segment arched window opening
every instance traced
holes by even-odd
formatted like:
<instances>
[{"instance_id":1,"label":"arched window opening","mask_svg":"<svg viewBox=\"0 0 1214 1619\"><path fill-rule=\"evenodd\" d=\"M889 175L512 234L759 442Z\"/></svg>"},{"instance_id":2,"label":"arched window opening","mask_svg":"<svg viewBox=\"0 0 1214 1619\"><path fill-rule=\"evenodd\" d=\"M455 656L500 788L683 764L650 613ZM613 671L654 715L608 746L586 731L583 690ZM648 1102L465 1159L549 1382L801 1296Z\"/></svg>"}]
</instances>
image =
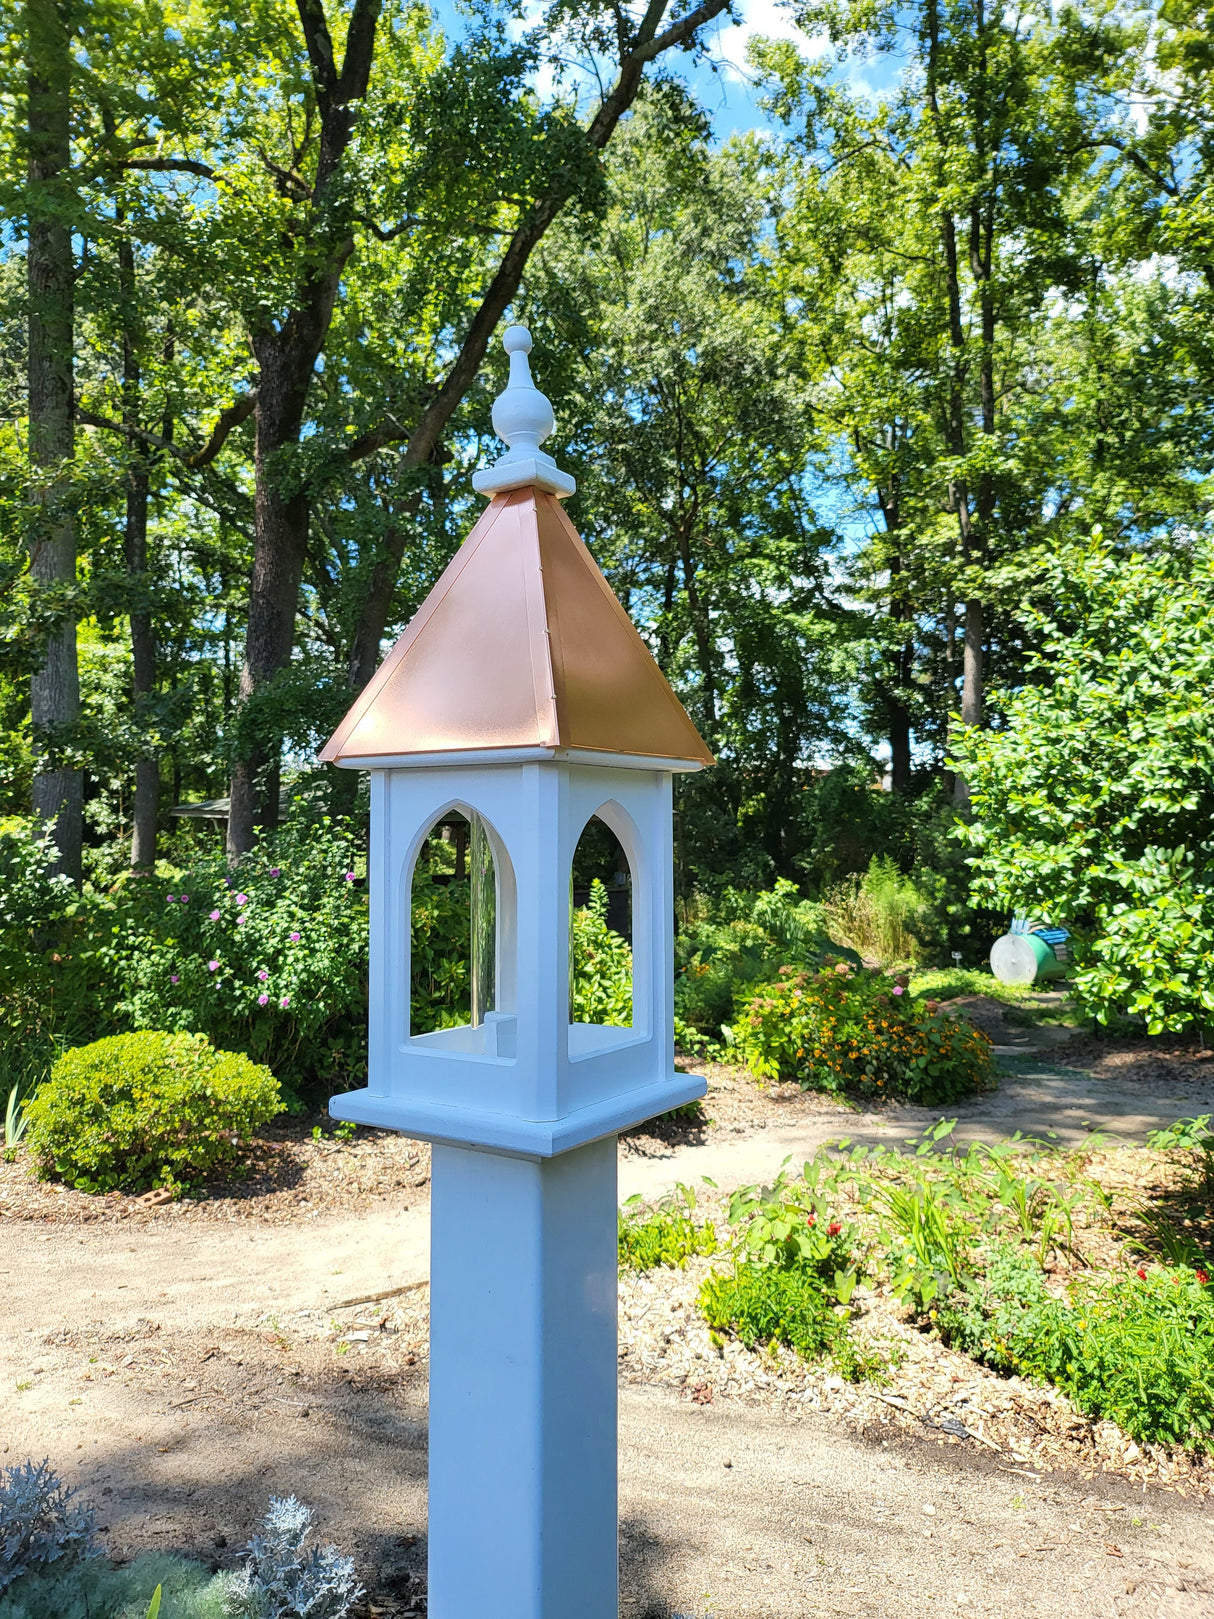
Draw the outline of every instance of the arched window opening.
<instances>
[{"instance_id":1,"label":"arched window opening","mask_svg":"<svg viewBox=\"0 0 1214 1619\"><path fill-rule=\"evenodd\" d=\"M414 866L411 891L410 999L409 1028L413 1037L452 1027L480 1026L496 1005L497 876L489 837L481 817L452 810L436 821L423 841Z\"/></svg>"},{"instance_id":2,"label":"arched window opening","mask_svg":"<svg viewBox=\"0 0 1214 1619\"><path fill-rule=\"evenodd\" d=\"M613 830L596 815L588 822L579 839L572 865L570 891L570 1024L631 1028L633 1021L632 874L626 852Z\"/></svg>"}]
</instances>

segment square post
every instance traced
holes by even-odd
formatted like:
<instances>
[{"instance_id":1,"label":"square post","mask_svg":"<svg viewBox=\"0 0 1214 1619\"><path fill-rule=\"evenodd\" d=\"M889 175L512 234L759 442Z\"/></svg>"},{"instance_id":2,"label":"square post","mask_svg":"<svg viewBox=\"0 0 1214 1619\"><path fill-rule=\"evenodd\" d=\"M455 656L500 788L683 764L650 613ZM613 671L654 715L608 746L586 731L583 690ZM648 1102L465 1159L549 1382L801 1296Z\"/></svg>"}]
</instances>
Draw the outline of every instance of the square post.
<instances>
[{"instance_id":1,"label":"square post","mask_svg":"<svg viewBox=\"0 0 1214 1619\"><path fill-rule=\"evenodd\" d=\"M612 1136L553 1158L531 1159L436 1144L432 1162L429 1460L429 1612L433 1619L618 1619L616 1138Z\"/></svg>"}]
</instances>

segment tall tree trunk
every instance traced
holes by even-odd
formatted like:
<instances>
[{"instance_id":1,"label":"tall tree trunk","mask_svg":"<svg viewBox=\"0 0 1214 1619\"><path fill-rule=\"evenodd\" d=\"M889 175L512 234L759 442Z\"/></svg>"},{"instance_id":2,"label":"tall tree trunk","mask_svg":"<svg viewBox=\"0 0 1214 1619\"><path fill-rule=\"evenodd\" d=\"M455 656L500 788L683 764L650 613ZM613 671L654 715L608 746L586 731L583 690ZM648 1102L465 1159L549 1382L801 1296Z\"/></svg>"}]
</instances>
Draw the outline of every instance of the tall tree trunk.
<instances>
[{"instance_id":1,"label":"tall tree trunk","mask_svg":"<svg viewBox=\"0 0 1214 1619\"><path fill-rule=\"evenodd\" d=\"M126 476L124 557L130 600L129 618L132 656L132 694L136 726L142 737L150 730L149 707L155 692L157 667L155 636L147 591L147 525L150 478L147 445L132 434ZM140 427L141 381L134 253L128 237L119 243L118 258L124 305L123 363L123 421L129 427ZM146 747L136 758L132 835L130 862L133 869L151 869L155 864L159 799L159 758L154 748Z\"/></svg>"},{"instance_id":2,"label":"tall tree trunk","mask_svg":"<svg viewBox=\"0 0 1214 1619\"><path fill-rule=\"evenodd\" d=\"M244 655L239 684L239 703L249 728L232 771L227 839L228 855L235 859L253 847L256 826L273 827L278 820L279 746L265 714L248 715L247 706L290 660L294 643L296 615L307 542L309 515L308 495L303 488L283 489L276 460L281 451L299 441L309 379L329 323L326 318L320 333L291 318L281 331L262 335L254 344L260 366L255 453L255 542Z\"/></svg>"},{"instance_id":3,"label":"tall tree trunk","mask_svg":"<svg viewBox=\"0 0 1214 1619\"><path fill-rule=\"evenodd\" d=\"M28 56L29 219L27 261L29 454L34 481L30 535L31 578L37 588L72 587L76 581L77 528L68 466L74 453L73 382L74 273L70 213L70 47L66 21L56 0L27 0L25 15ZM78 722L80 705L75 620L70 607L52 632L31 681L31 713L37 754L32 795L34 813L43 820L59 851L57 869L78 883L82 875L83 779L80 769L56 765L52 755L55 736L67 733Z\"/></svg>"}]
</instances>

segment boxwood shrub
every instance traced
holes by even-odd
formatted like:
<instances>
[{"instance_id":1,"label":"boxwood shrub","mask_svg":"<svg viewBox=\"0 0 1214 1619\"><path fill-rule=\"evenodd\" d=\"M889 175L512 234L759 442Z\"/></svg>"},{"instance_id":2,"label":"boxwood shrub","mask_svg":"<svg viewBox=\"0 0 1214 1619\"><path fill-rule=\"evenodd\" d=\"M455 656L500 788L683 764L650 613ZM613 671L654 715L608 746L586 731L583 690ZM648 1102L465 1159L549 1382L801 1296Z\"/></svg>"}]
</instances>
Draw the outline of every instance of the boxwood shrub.
<instances>
[{"instance_id":1,"label":"boxwood shrub","mask_svg":"<svg viewBox=\"0 0 1214 1619\"><path fill-rule=\"evenodd\" d=\"M65 1052L54 1065L50 1078L27 1104L29 1153L42 1176L59 1176L80 1190L141 1192L157 1187L188 1188L237 1159L251 1132L282 1109L278 1082L268 1069L239 1054L215 1050L204 1035L147 1031L109 1037Z\"/></svg>"}]
</instances>

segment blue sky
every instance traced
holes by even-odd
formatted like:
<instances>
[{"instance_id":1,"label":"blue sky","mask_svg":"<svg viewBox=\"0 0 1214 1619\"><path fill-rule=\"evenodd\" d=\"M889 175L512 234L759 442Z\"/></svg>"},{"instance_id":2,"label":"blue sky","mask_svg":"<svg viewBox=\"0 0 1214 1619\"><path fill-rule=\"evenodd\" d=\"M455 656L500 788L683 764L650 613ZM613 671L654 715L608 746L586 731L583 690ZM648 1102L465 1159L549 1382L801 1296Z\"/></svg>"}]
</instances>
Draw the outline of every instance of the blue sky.
<instances>
[{"instance_id":1,"label":"blue sky","mask_svg":"<svg viewBox=\"0 0 1214 1619\"><path fill-rule=\"evenodd\" d=\"M759 105L759 94L746 66L746 49L751 38L762 36L792 40L805 56L816 57L827 47L824 38L808 36L796 26L790 7L781 0L734 0L740 22L718 21L709 30L710 49L707 60L696 62L679 52L666 59L668 66L687 81L713 121L715 137L721 141L734 134L772 127ZM895 81L899 65L896 58L885 56L869 61L850 60L841 71L855 88L872 92L886 91ZM458 0L430 0L435 17L449 35L457 38L467 25Z\"/></svg>"}]
</instances>

